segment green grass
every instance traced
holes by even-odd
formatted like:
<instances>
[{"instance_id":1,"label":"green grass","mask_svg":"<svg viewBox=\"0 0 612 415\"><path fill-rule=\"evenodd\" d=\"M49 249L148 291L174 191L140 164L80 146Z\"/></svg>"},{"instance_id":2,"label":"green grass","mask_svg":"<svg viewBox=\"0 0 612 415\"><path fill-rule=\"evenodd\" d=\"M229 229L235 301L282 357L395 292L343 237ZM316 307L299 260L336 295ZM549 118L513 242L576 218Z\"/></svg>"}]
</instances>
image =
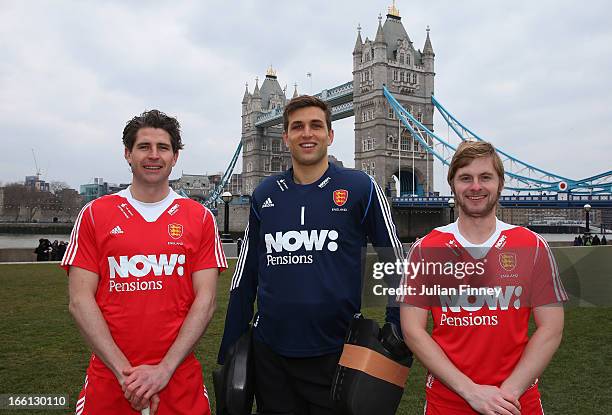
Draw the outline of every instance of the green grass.
<instances>
[{"instance_id":1,"label":"green grass","mask_svg":"<svg viewBox=\"0 0 612 415\"><path fill-rule=\"evenodd\" d=\"M90 352L80 336L68 312L67 305L67 280L63 271L53 264L30 265L0 265L0 394L9 393L29 394L40 393L68 394L73 408L84 378ZM540 386L545 412L553 414L607 414L612 412L612 400L609 383L612 379L612 307L567 307L564 338L561 346L542 378ZM204 368L205 381L212 396L211 372L216 366L216 356L222 334L230 280L235 261L230 261L231 269L221 275L218 293L218 310L205 335L198 345L196 353ZM417 361L413 366L398 414L421 414L423 407L425 371ZM364 309L364 314L382 321L383 310L379 308ZM565 274L564 278L587 278L584 263L576 274ZM33 414L58 414L62 411L28 411ZM596 272L602 278L612 279L606 268L604 273ZM6 411L15 414L26 411ZM584 291L585 280L580 285ZM610 281L602 281L603 286ZM572 281L566 281L571 287Z\"/></svg>"}]
</instances>

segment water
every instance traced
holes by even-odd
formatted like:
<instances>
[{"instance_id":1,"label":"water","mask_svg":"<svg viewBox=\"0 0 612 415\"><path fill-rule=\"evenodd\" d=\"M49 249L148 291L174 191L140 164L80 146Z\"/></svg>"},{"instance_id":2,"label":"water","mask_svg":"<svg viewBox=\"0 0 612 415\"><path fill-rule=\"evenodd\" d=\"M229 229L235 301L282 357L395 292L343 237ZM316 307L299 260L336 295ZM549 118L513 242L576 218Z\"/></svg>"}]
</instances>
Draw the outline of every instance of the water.
<instances>
[{"instance_id":1,"label":"water","mask_svg":"<svg viewBox=\"0 0 612 415\"><path fill-rule=\"evenodd\" d=\"M0 249L13 248L31 248L33 251L39 244L39 239L44 238L49 240L52 242L57 239L59 241L69 241L70 234L10 234L0 233Z\"/></svg>"},{"instance_id":2,"label":"water","mask_svg":"<svg viewBox=\"0 0 612 415\"><path fill-rule=\"evenodd\" d=\"M553 242L573 242L575 237L579 234L540 234L548 243Z\"/></svg>"}]
</instances>

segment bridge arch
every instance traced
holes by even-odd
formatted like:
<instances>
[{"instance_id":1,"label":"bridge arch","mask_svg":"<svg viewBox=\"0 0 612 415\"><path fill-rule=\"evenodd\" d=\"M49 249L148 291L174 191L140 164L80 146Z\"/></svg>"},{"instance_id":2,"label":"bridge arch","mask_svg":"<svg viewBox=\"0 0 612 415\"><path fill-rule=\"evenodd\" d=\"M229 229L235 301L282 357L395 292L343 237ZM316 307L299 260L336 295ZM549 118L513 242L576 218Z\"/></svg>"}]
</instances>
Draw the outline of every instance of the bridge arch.
<instances>
[{"instance_id":1,"label":"bridge arch","mask_svg":"<svg viewBox=\"0 0 612 415\"><path fill-rule=\"evenodd\" d=\"M414 176L412 168L408 167L403 167L400 172L397 168L393 174L393 182L391 187L393 196L396 196L396 186L397 180L399 180L400 188L400 196L408 196L416 194L416 195L423 196L425 192L424 189L424 174L417 169L414 169Z\"/></svg>"}]
</instances>

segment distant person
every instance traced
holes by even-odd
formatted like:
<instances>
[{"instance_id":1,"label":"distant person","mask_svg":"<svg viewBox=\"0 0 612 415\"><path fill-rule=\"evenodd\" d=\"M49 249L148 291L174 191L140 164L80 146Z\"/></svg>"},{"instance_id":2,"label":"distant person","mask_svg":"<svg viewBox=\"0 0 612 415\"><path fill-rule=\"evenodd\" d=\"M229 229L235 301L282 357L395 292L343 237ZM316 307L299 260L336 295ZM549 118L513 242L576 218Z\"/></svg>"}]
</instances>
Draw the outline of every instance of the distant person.
<instances>
[{"instance_id":1,"label":"distant person","mask_svg":"<svg viewBox=\"0 0 612 415\"><path fill-rule=\"evenodd\" d=\"M579 236L574 237L573 246L580 246L581 244L581 242Z\"/></svg>"},{"instance_id":2,"label":"distant person","mask_svg":"<svg viewBox=\"0 0 612 415\"><path fill-rule=\"evenodd\" d=\"M465 141L459 145L449 167L447 178L459 210L457 221L434 230L412 245L408 258L412 275L406 275L402 288L412 287L414 292L399 298L405 303L401 308L401 321L406 343L427 370L425 415L512 414L543 415L537 380L552 358L562 339L564 316L563 304L568 298L561 282L555 260L545 239L526 228L505 223L496 218L496 209L504 183L504 165L491 143ZM450 274L443 275L416 270L416 266L427 269L436 264L452 265ZM455 288L459 294L447 296L433 285L438 280L448 289ZM537 328L532 336L528 336L529 321L532 314ZM460 283L483 291L462 293ZM427 325L429 311L433 318L433 329L430 336ZM493 287L501 290L498 295L488 293ZM433 294L423 293L423 289L435 290Z\"/></svg>"},{"instance_id":3,"label":"distant person","mask_svg":"<svg viewBox=\"0 0 612 415\"><path fill-rule=\"evenodd\" d=\"M595 246L599 246L600 244L600 240L598 236L599 235L594 235L594 236L592 240L592 245Z\"/></svg>"},{"instance_id":4,"label":"distant person","mask_svg":"<svg viewBox=\"0 0 612 415\"><path fill-rule=\"evenodd\" d=\"M55 239L51 245L50 260L53 261L58 261L62 259L59 256L59 241Z\"/></svg>"},{"instance_id":5,"label":"distant person","mask_svg":"<svg viewBox=\"0 0 612 415\"><path fill-rule=\"evenodd\" d=\"M34 252L36 255L36 260L40 262L40 261L44 261L44 258L42 254L44 252L43 243L44 239L41 238L40 237L38 246L35 248Z\"/></svg>"},{"instance_id":6,"label":"distant person","mask_svg":"<svg viewBox=\"0 0 612 415\"><path fill-rule=\"evenodd\" d=\"M585 234L583 237L583 245L586 246L591 246L592 244L592 240L590 235Z\"/></svg>"},{"instance_id":7,"label":"distant person","mask_svg":"<svg viewBox=\"0 0 612 415\"><path fill-rule=\"evenodd\" d=\"M51 248L51 244L49 240L48 239L40 238L38 247L34 250L34 252L37 256L37 261L41 262L44 261L49 261L49 256Z\"/></svg>"},{"instance_id":8,"label":"distant person","mask_svg":"<svg viewBox=\"0 0 612 415\"><path fill-rule=\"evenodd\" d=\"M601 245L607 245L607 240L605 235L603 235L601 241Z\"/></svg>"},{"instance_id":9,"label":"distant person","mask_svg":"<svg viewBox=\"0 0 612 415\"><path fill-rule=\"evenodd\" d=\"M242 237L239 237L237 240L236 245L237 243L237 257L239 253L240 253L243 241Z\"/></svg>"},{"instance_id":10,"label":"distant person","mask_svg":"<svg viewBox=\"0 0 612 415\"><path fill-rule=\"evenodd\" d=\"M61 261L66 251L67 246L67 242L65 241L60 241L58 247L58 260Z\"/></svg>"},{"instance_id":11,"label":"distant person","mask_svg":"<svg viewBox=\"0 0 612 415\"><path fill-rule=\"evenodd\" d=\"M131 414L149 407L152 415L159 409L159 415L210 415L210 407L200 365L193 352L196 343L204 333L213 315L218 274L227 267L213 214L199 203L180 196L170 188L168 179L182 147L179 121L157 110L150 110L130 120L123 131L124 156L132 171L131 185L118 193L99 198L85 205L76 221L68 248L61 264L69 273L70 310L82 334L93 350L85 383L77 402L77 414Z\"/></svg>"}]
</instances>

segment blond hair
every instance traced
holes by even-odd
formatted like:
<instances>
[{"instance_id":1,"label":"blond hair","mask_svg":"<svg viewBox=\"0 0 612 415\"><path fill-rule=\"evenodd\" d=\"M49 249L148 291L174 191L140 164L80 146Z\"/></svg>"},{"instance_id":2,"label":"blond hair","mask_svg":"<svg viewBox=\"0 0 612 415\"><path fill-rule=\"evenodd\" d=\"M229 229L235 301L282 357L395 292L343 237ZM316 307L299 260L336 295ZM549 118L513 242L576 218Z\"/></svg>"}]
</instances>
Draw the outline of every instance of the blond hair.
<instances>
[{"instance_id":1,"label":"blond hair","mask_svg":"<svg viewBox=\"0 0 612 415\"><path fill-rule=\"evenodd\" d=\"M447 181L454 193L453 182L454 177L459 169L464 167L471 163L474 159L484 157L491 157L493 162L493 166L499 177L500 182L499 187L499 193L503 189L504 183L504 168L503 163L492 144L485 141L463 141L458 147L449 166L447 177Z\"/></svg>"}]
</instances>

